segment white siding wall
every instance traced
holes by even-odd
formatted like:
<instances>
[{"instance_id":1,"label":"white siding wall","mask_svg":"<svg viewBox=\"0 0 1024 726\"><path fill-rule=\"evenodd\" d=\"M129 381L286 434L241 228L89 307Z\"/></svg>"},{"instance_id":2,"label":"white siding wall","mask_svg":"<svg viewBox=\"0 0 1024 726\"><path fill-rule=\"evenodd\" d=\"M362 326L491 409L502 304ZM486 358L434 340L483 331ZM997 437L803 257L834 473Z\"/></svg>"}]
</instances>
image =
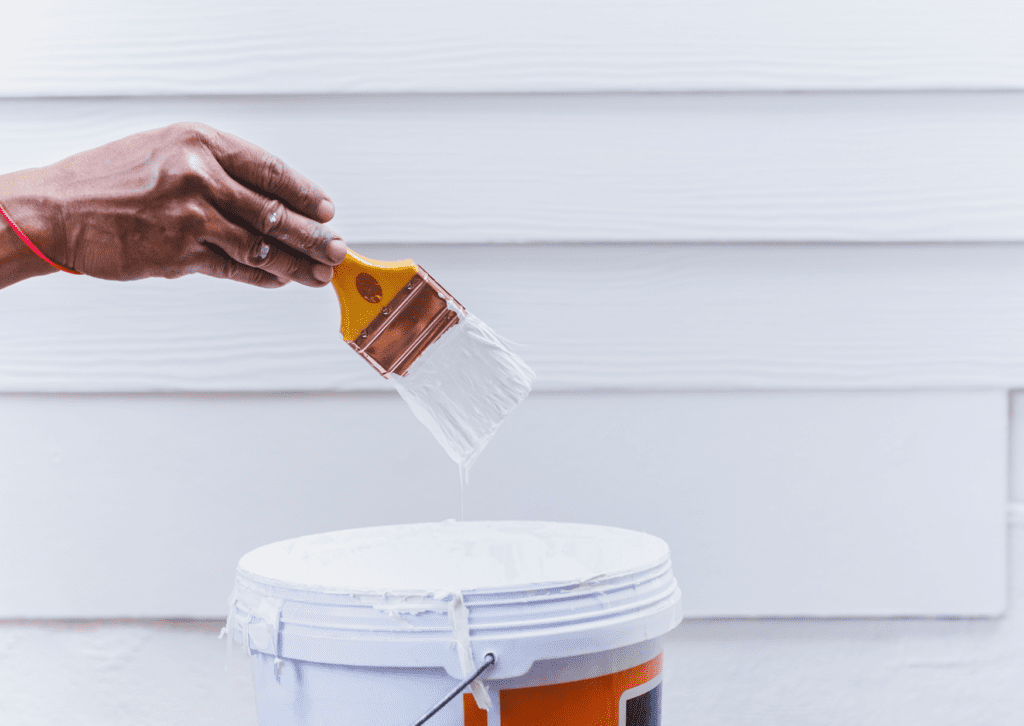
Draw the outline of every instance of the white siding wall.
<instances>
[{"instance_id":1,"label":"white siding wall","mask_svg":"<svg viewBox=\"0 0 1024 726\"><path fill-rule=\"evenodd\" d=\"M1 159L4 169L40 165L137 131L183 120L203 120L263 145L321 183L338 201L337 225L350 243L625 242L1014 242L1024 239L1023 182L1019 170L1024 163L1024 93L652 94L277 96L5 100L0 132L12 142Z\"/></svg>"},{"instance_id":2,"label":"white siding wall","mask_svg":"<svg viewBox=\"0 0 1024 726\"><path fill-rule=\"evenodd\" d=\"M133 0L97 0L85 6L61 0L39 0L8 9L5 17L16 30L0 51L5 70L0 93L21 96L228 93L526 92L653 91L991 89L1024 87L1024 53L1019 36L1024 10L1015 0L776 0L692 0L683 4L656 0L498 0L481 5L467 0L393 0L383 3L372 0L297 0L286 9L271 0L184 0L139 8Z\"/></svg>"},{"instance_id":3,"label":"white siding wall","mask_svg":"<svg viewBox=\"0 0 1024 726\"><path fill-rule=\"evenodd\" d=\"M514 414L476 466L463 499L467 518L598 522L654 532L670 543L688 615L776 615L999 614L1005 605L1006 396L998 391L947 391L836 393L648 393L536 394ZM306 533L358 526L459 517L462 504L455 467L395 395L209 395L9 396L0 400L0 437L23 442L4 457L10 481L0 519L0 549L17 554L0 561L0 581L7 582L0 617L213 616L222 610L238 557L260 544Z\"/></svg>"},{"instance_id":4,"label":"white siding wall","mask_svg":"<svg viewBox=\"0 0 1024 726\"><path fill-rule=\"evenodd\" d=\"M0 46L0 172L43 164L129 133L180 120L203 120L260 143L323 184L338 203L337 227L355 248L380 257L413 256L497 330L525 344L540 390L510 421L477 465L465 502L467 517L577 519L651 530L671 542L690 617L745 616L754 620L693 620L669 638L668 723L1011 723L1021 704L1009 674L1021 667L1019 561L1007 557L1007 512L1017 512L1020 489L1007 481L1022 434L1007 405L1024 378L1024 250L1024 42L1024 5L1007 0L639 2L343 3L185 2L166 4L48 0L4 10L16 34ZM269 292L203 279L116 284L53 275L0 292L0 549L0 617L30 619L0 627L0 720L21 723L253 722L243 675L222 692L209 684L207 625L31 624L31 618L219 616L237 556L271 539L346 526L459 516L454 468L398 401L339 341L333 293L296 287ZM767 616L999 616L993 620L779 621ZM47 698L56 677L82 702Z\"/></svg>"}]
</instances>

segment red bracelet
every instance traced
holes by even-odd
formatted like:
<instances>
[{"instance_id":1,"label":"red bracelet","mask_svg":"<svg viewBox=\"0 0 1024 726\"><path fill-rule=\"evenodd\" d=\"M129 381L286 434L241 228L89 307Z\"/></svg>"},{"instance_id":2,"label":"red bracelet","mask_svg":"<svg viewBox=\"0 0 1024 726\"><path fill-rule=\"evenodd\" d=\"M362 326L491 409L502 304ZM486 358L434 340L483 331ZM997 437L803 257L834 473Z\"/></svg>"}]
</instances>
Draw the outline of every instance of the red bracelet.
<instances>
[{"instance_id":1,"label":"red bracelet","mask_svg":"<svg viewBox=\"0 0 1024 726\"><path fill-rule=\"evenodd\" d=\"M0 215L11 227L19 238L39 257L57 269L73 274L79 275L83 273L72 270L61 265L51 260L35 245L30 240L10 217L1 204L0 206Z\"/></svg>"}]
</instances>

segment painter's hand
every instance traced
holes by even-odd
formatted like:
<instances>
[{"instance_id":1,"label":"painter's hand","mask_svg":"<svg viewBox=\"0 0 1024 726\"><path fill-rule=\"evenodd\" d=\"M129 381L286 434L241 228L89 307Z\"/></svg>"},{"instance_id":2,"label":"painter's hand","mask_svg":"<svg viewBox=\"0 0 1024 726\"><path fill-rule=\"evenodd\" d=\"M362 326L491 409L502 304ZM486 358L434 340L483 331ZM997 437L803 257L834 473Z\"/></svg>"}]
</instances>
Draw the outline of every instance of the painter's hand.
<instances>
[{"instance_id":1,"label":"painter's hand","mask_svg":"<svg viewBox=\"0 0 1024 726\"><path fill-rule=\"evenodd\" d=\"M16 173L14 183L21 193L7 204L8 212L51 259L74 270L100 278L122 280L201 273L265 287L277 287L293 280L311 286L322 286L331 280L332 267L345 257L345 244L321 223L333 218L334 206L321 189L260 148L234 136L200 124L185 123L141 133L74 156L45 168Z\"/></svg>"}]
</instances>

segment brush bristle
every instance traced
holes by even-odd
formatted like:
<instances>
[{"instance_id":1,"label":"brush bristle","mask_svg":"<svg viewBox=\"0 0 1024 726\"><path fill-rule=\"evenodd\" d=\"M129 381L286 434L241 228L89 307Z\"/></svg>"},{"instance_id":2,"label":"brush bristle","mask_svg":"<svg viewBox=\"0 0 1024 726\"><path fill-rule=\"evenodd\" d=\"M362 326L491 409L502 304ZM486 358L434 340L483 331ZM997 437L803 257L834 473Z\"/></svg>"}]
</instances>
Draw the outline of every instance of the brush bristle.
<instances>
[{"instance_id":1,"label":"brush bristle","mask_svg":"<svg viewBox=\"0 0 1024 726\"><path fill-rule=\"evenodd\" d=\"M523 401L531 390L536 374L485 323L469 313L464 313L456 324L430 345L403 376L392 375L388 377L419 419L434 435L454 461L468 470L507 415Z\"/></svg>"}]
</instances>

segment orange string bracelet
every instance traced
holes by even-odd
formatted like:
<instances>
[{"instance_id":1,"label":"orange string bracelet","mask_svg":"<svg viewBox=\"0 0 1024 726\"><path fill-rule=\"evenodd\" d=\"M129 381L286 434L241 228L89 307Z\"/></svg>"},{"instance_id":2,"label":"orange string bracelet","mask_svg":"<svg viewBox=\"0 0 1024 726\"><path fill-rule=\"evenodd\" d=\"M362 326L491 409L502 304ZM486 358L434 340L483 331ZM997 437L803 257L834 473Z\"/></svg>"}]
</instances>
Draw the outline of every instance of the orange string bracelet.
<instances>
[{"instance_id":1,"label":"orange string bracelet","mask_svg":"<svg viewBox=\"0 0 1024 726\"><path fill-rule=\"evenodd\" d=\"M54 267L71 274L79 275L84 274L65 267L51 260L34 244L30 240L27 236L10 217L1 204L0 206L0 215L10 226L18 237L39 257Z\"/></svg>"}]
</instances>

